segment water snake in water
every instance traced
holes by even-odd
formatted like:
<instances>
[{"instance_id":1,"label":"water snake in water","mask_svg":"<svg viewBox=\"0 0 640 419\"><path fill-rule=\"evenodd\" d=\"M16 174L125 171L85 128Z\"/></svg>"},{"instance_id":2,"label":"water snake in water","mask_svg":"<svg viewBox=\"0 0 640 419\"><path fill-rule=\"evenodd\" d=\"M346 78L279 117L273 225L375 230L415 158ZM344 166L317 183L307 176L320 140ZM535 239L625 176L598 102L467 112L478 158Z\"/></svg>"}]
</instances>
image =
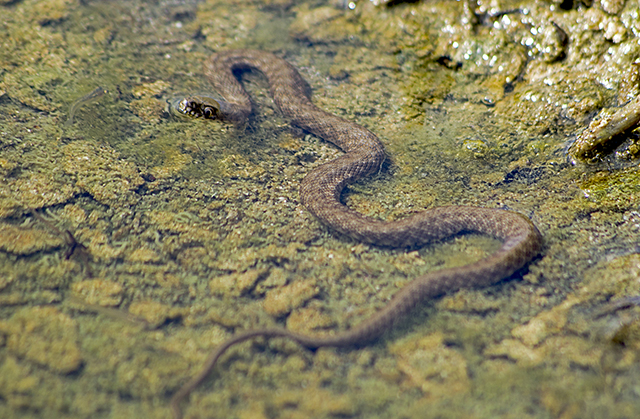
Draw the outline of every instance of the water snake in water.
<instances>
[{"instance_id":1,"label":"water snake in water","mask_svg":"<svg viewBox=\"0 0 640 419\"><path fill-rule=\"evenodd\" d=\"M291 124L334 144L345 153L341 156L312 170L302 181L300 192L301 201L308 210L329 227L363 242L386 247L412 247L419 246L464 232L480 233L502 240L502 247L487 257L469 265L435 271L416 278L399 291L385 307L363 322L348 330L329 335L305 335L278 328L252 330L236 335L214 350L207 359L200 373L184 385L172 398L171 405L176 419L182 418L179 404L208 374L221 356L231 347L254 337L282 337L290 339L308 348L348 346L370 342L391 327L421 301L465 287L480 287L496 283L521 268L540 252L542 245L542 235L528 218L518 213L505 210L463 206L449 206L433 208L396 221L382 221L366 216L347 207L339 200L345 186L380 170L385 158L384 146L371 131L359 125L319 109L311 102L308 85L292 65L268 52L249 50L232 50L214 54L205 64L205 75L222 99L198 96L184 98L175 104L176 111L197 118L217 119L237 124L243 124L252 111L251 100L234 74L235 70L256 69L266 76L274 102Z\"/></svg>"}]
</instances>

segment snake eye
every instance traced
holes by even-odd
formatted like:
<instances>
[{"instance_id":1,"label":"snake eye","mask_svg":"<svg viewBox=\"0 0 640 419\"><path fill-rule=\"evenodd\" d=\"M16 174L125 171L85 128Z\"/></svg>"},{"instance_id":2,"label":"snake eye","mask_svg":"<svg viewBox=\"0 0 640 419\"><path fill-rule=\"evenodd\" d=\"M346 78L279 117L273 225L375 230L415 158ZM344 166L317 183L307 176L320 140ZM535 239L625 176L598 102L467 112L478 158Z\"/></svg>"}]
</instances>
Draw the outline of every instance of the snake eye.
<instances>
[{"instance_id":1,"label":"snake eye","mask_svg":"<svg viewBox=\"0 0 640 419\"><path fill-rule=\"evenodd\" d=\"M206 119L214 119L216 114L216 112L214 108L210 107L205 107L203 110L203 114Z\"/></svg>"}]
</instances>

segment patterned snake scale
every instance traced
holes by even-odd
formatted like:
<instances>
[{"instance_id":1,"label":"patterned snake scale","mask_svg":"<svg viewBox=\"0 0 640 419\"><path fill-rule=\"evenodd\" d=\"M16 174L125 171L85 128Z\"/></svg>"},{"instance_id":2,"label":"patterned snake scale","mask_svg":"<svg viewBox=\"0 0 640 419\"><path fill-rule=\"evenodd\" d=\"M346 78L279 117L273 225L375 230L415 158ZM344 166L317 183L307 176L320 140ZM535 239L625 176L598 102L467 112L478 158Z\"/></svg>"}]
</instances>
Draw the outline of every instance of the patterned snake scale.
<instances>
[{"instance_id":1,"label":"patterned snake scale","mask_svg":"<svg viewBox=\"0 0 640 419\"><path fill-rule=\"evenodd\" d=\"M331 335L305 335L278 328L253 330L238 334L221 345L210 355L200 373L184 385L172 398L171 405L176 419L182 418L179 404L209 373L223 353L236 344L255 337L284 337L292 340L307 348L350 346L368 343L389 329L422 301L465 287L479 287L491 285L512 274L521 268L540 252L542 245L541 234L528 218L518 213L504 210L463 206L449 206L430 209L397 221L388 222L370 218L346 207L339 199L345 186L379 171L385 159L383 146L376 136L366 128L319 109L310 101L308 85L292 65L268 52L249 50L232 50L215 54L205 63L205 74L223 100L195 96L181 100L176 106L178 112L191 116L222 120L242 125L252 111L251 100L234 74L234 70L255 69L266 75L274 101L291 124L334 144L345 153L341 156L312 170L303 180L300 190L300 198L305 207L330 228L364 242L385 247L413 247L439 240L464 232L480 233L502 240L502 247L491 255L477 262L465 266L440 270L420 276L401 289L385 307L363 322L348 330Z\"/></svg>"}]
</instances>

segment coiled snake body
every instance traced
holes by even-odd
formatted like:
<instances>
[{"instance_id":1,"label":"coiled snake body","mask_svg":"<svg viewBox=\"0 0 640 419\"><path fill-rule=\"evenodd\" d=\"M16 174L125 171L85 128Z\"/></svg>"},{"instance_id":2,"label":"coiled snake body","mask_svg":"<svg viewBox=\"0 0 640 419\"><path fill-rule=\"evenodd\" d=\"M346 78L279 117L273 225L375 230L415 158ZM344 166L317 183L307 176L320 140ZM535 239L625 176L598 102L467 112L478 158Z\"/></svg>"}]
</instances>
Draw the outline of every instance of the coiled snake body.
<instances>
[{"instance_id":1,"label":"coiled snake body","mask_svg":"<svg viewBox=\"0 0 640 419\"><path fill-rule=\"evenodd\" d=\"M462 206L452 206L433 208L398 221L388 222L370 218L348 208L339 201L344 186L380 170L385 158L383 146L374 133L363 127L317 108L309 99L308 86L293 66L270 53L251 50L233 50L215 54L205 63L205 75L224 100L216 100L206 97L192 97L181 100L176 106L179 112L190 116L225 120L235 123L243 123L251 112L251 101L234 74L234 70L248 68L257 69L267 77L274 102L291 123L339 147L345 154L312 170L302 182L300 192L301 201L310 212L331 228L361 241L377 245L396 247L418 246L463 232L476 232L500 239L503 243L500 249L491 255L473 264L429 273L415 279L398 292L385 307L368 319L348 330L325 336L304 335L278 328L249 331L237 335L221 345L210 355L200 373L183 386L173 397L171 404L176 419L181 417L179 404L206 376L223 353L233 345L257 336L289 338L308 348L331 346L347 346L369 342L390 328L419 302L464 287L478 287L493 284L517 271L539 253L542 243L541 235L529 219L520 214L504 210Z\"/></svg>"}]
</instances>

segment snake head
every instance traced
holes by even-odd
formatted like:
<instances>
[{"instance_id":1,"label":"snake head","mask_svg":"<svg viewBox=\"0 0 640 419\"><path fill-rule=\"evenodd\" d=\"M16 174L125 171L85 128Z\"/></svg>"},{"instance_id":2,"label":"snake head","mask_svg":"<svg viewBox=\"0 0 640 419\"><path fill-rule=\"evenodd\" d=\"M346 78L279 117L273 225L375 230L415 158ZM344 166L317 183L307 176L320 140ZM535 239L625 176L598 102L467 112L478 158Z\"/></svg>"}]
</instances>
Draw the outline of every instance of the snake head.
<instances>
[{"instance_id":1,"label":"snake head","mask_svg":"<svg viewBox=\"0 0 640 419\"><path fill-rule=\"evenodd\" d=\"M180 116L185 116L195 118L214 119L212 120L222 119L220 110L221 110L220 102L212 97L200 95L173 100L169 102L171 111Z\"/></svg>"}]
</instances>

